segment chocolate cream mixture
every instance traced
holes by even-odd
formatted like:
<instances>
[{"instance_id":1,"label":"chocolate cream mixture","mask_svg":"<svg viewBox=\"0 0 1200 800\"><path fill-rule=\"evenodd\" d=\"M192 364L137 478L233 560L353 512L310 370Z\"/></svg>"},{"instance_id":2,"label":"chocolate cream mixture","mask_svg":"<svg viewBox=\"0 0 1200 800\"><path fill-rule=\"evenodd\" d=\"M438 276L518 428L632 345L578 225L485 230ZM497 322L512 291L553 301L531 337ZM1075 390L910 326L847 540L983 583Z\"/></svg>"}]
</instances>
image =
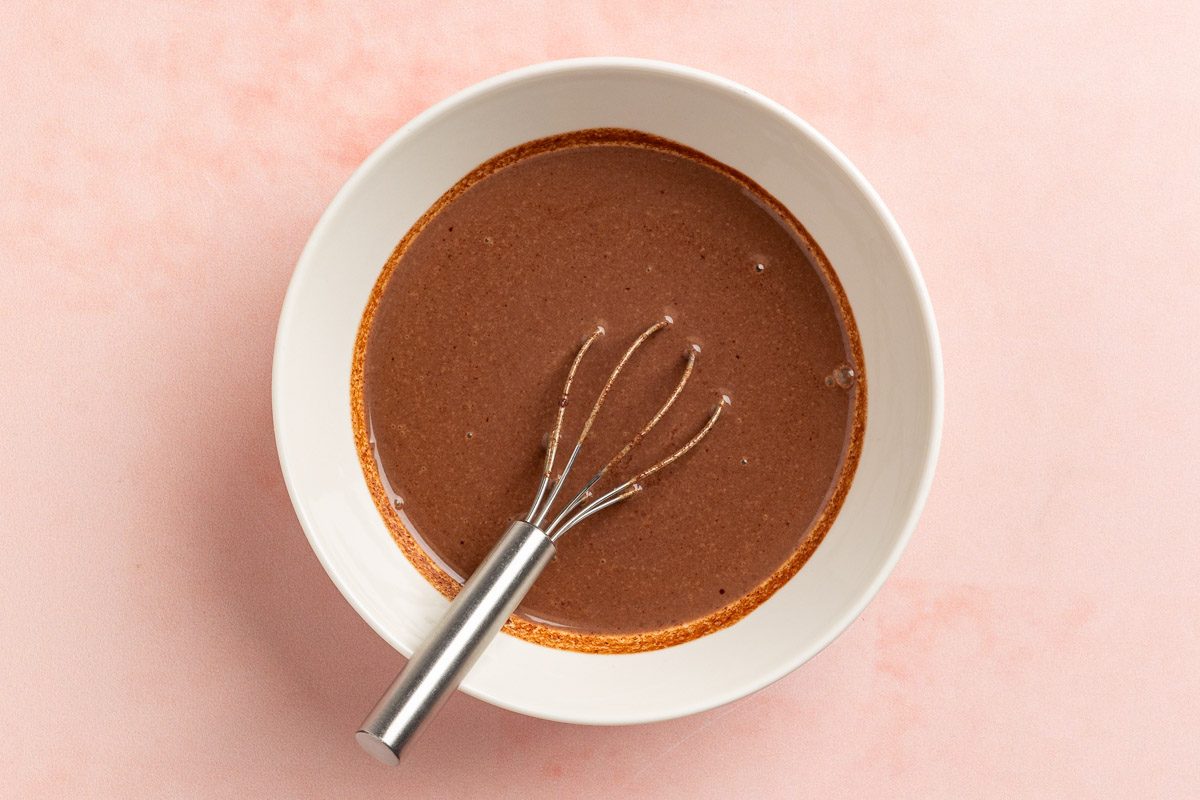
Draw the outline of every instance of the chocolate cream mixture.
<instances>
[{"instance_id":1,"label":"chocolate cream mixture","mask_svg":"<svg viewBox=\"0 0 1200 800\"><path fill-rule=\"evenodd\" d=\"M694 374L676 406L635 452L610 486L671 452L698 431L724 393L733 401L700 447L648 482L645 491L570 531L508 628L528 639L571 649L616 652L664 647L729 624L755 608L802 566L831 523L855 469L865 421L865 388L857 331L836 277L804 230L770 196L743 176L685 147L632 131L583 131L527 144L484 163L445 195L407 235L388 262L367 308L355 357L353 407L364 471L389 527L411 561L448 596L474 570L511 520L525 513L537 486L545 436L552 426L564 375L582 340L600 324L606 329L582 363L567 411L564 439L567 452L608 372L639 333L667 313L676 321L637 351L607 400L563 499L615 453L658 409L681 375L687 347L700 345Z\"/></svg>"}]
</instances>

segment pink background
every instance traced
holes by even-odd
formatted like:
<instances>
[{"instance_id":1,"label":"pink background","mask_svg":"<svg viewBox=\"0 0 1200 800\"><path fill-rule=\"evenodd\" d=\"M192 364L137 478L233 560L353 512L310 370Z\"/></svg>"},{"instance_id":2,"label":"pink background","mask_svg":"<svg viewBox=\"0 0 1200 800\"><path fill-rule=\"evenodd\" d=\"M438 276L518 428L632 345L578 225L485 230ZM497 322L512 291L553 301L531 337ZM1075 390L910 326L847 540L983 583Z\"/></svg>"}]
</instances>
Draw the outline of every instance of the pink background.
<instances>
[{"instance_id":1,"label":"pink background","mask_svg":"<svg viewBox=\"0 0 1200 800\"><path fill-rule=\"evenodd\" d=\"M0 4L0 520L3 529L0 784L9 796L234 797L468 797L1195 796L1200 790L1200 434L1200 221L1200 13L1196 4L1074 3L1057 10L961 9L958 2L901 9L853 3L833 12L804 4L613 3L565 13L558 3L195 4L58 6ZM270 363L277 314L294 261L323 208L357 164L391 132L429 104L494 73L541 60L589 54L656 56L721 73L776 98L824 131L872 180L906 231L929 284L946 352L946 429L938 473L918 534L879 597L843 637L800 671L746 700L688 719L633 728L591 729L527 719L457 695L402 770L386 771L357 750L350 733L401 661L351 610L324 575L296 523L277 468L269 407Z\"/></svg>"}]
</instances>

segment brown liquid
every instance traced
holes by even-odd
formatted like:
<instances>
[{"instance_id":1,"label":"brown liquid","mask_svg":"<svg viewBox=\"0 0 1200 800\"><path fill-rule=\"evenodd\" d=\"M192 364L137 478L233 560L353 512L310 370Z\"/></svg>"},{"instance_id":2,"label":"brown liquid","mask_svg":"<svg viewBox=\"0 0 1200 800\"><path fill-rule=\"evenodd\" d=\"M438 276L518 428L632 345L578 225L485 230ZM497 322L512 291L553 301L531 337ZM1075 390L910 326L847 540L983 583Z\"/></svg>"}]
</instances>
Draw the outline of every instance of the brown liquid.
<instances>
[{"instance_id":1,"label":"brown liquid","mask_svg":"<svg viewBox=\"0 0 1200 800\"><path fill-rule=\"evenodd\" d=\"M703 424L724 391L734 399L710 435L695 451L648 483L646 491L570 531L510 625L515 634L556 646L595 651L633 651L677 643L730 623L752 610L800 568L832 522L856 465L864 422L865 392L857 333L836 278L799 224L748 179L682 146L629 131L602 130L540 140L499 156L470 174L421 219L390 259L365 314L355 359L354 409L364 469L391 530L413 563L448 595L476 567L511 520L526 512L537 485L543 437L551 427L565 371L583 338L600 322L607 330L583 361L567 413L564 448L568 452L608 371L639 332L669 312L676 324L648 341L623 372L563 493L565 499L653 415L678 380L689 343L702 345L695 372L680 400L619 473L628 476L681 445Z\"/></svg>"}]
</instances>

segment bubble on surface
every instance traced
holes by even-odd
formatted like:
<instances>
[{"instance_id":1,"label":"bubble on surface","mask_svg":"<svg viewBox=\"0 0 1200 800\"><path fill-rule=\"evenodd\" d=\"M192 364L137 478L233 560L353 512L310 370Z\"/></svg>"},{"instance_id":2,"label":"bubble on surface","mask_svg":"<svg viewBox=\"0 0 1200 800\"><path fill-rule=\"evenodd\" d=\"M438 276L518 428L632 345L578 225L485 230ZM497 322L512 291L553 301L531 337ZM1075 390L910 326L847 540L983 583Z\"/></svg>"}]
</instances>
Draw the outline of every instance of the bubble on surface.
<instances>
[{"instance_id":1,"label":"bubble on surface","mask_svg":"<svg viewBox=\"0 0 1200 800\"><path fill-rule=\"evenodd\" d=\"M851 389L853 385L858 383L858 374L852 366L844 364L834 370L826 379L826 386L837 386L841 389Z\"/></svg>"}]
</instances>

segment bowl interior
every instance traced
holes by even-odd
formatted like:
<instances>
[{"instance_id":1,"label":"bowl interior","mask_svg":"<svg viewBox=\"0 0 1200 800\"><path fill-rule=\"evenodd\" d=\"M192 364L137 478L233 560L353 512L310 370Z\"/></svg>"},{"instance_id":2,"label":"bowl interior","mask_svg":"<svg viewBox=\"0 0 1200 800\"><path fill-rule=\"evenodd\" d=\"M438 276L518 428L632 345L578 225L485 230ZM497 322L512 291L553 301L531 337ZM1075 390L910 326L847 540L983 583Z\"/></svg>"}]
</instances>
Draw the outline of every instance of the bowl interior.
<instances>
[{"instance_id":1,"label":"bowl interior","mask_svg":"<svg viewBox=\"0 0 1200 800\"><path fill-rule=\"evenodd\" d=\"M412 223L452 184L489 156L534 138L589 127L628 127L679 141L744 172L790 208L824 249L842 281L860 329L870 387L866 437L856 477L837 522L802 571L756 611L727 629L673 648L634 655L604 656L552 650L501 634L462 684L465 691L497 705L547 718L604 725L669 718L709 708L760 688L803 663L833 639L862 610L889 572L913 527L930 482L940 429L941 395L940 355L928 300L911 254L889 213L849 162L803 122L770 101L730 82L689 69L651 62L605 59L553 63L518 71L480 84L434 107L395 134L360 167L326 211L300 258L281 316L275 357L273 396L277 443L289 491L311 544L335 583L374 629L407 656L444 611L447 601L420 576L395 546L368 493L355 452L349 405L349 379L353 341L363 306L385 260Z\"/></svg>"}]
</instances>

